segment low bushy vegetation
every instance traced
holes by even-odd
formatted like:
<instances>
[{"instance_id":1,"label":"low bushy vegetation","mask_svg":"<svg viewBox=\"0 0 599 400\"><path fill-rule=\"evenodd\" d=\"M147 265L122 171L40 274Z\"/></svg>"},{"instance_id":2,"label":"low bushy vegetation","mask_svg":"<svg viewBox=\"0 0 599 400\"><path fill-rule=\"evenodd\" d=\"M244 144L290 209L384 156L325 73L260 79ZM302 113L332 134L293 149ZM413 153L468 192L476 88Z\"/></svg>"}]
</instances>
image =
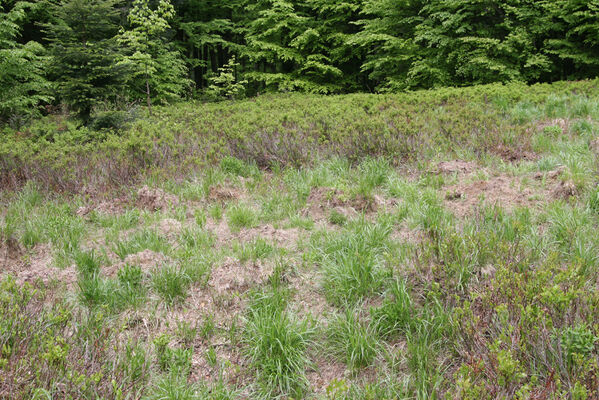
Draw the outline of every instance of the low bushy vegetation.
<instances>
[{"instance_id":1,"label":"low bushy vegetation","mask_svg":"<svg viewBox=\"0 0 599 400\"><path fill-rule=\"evenodd\" d=\"M255 175L255 165L275 169L289 166L316 165L318 161L336 154L353 162L368 157L384 157L394 164L427 160L441 152L451 154L498 154L504 146L513 146L515 152L531 151L536 143L530 124L540 119L575 118L583 120L594 115L596 108L592 106L597 90L595 80L527 86L523 84L491 85L460 89L443 89L400 94L378 95L361 94L327 97L296 94L263 96L250 100L214 104L188 103L155 109L152 116L146 115L118 131L96 131L67 121L58 116L48 117L18 130L4 129L0 146L0 180L4 187L18 187L31 179L48 188L77 192L100 191L137 182L147 176L183 177L189 173L219 163L226 173L243 176ZM380 177L367 171L381 166L365 165L366 173L356 192L366 194L379 184Z\"/></svg>"},{"instance_id":2,"label":"low bushy vegetation","mask_svg":"<svg viewBox=\"0 0 599 400\"><path fill-rule=\"evenodd\" d=\"M198 105L157 109L151 122L136 122L126 131L79 143L69 132L53 141L12 133L4 147L4 180L17 190L4 190L0 196L0 397L20 399L71 398L215 399L262 398L351 399L595 399L599 394L599 303L598 212L599 104L593 81L530 87L515 85L379 96L361 95L325 98L291 95L204 106L202 113L191 110ZM114 165L132 165L122 180L111 172L106 151L112 145L129 149L113 156ZM98 157L85 159L66 152L76 146L81 157L95 147ZM137 158L134 140L147 146L143 157ZM201 146L214 146L212 153L199 153ZM270 148L260 138L280 140ZM73 184L83 176L86 190ZM7 165L22 166L21 176Z\"/></svg>"}]
</instances>

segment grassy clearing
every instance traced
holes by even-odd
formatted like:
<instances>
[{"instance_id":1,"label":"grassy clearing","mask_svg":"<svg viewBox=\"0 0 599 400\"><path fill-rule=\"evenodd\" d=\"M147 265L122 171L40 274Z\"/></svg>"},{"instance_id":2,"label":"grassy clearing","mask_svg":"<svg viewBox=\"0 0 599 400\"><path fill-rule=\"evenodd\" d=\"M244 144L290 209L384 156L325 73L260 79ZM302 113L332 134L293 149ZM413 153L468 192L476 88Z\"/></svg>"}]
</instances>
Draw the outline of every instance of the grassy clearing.
<instances>
[{"instance_id":1,"label":"grassy clearing","mask_svg":"<svg viewBox=\"0 0 599 400\"><path fill-rule=\"evenodd\" d=\"M177 176L160 171L143 179L155 189L155 199L141 198L133 188L121 190L115 199L48 192L40 180L0 195L0 261L6 265L0 285L0 396L19 399L50 398L234 399L241 398L371 399L407 398L412 399L595 399L599 394L598 251L599 205L597 170L599 155L599 108L592 82L533 87L526 94L495 87L423 93L420 104L412 93L400 96L347 96L317 100L319 105L335 104L347 113L311 111L302 118L293 108L301 97L284 97L277 107L267 99L229 104L231 115L247 111L258 122L258 106L290 115L277 131L319 132L323 160L305 154L296 167L282 158L279 147L271 147L270 169L262 169L266 161L240 147L197 173L182 169ZM390 129L391 114L406 129L414 129L411 145L430 143L435 149L407 156L379 146L373 127ZM341 134L342 128L370 139L360 144ZM196 115L182 107L172 118ZM308 149L290 141L285 151ZM167 136L171 133L168 117L162 124ZM435 107L420 111L435 98Z\"/></svg>"}]
</instances>

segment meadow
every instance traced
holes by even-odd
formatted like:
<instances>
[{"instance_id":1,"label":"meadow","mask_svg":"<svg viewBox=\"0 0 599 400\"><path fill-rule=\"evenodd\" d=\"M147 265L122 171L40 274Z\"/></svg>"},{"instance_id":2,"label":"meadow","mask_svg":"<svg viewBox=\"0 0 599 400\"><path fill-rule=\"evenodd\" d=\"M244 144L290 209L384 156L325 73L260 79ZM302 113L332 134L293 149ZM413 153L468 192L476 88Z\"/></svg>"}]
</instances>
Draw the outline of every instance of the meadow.
<instances>
[{"instance_id":1,"label":"meadow","mask_svg":"<svg viewBox=\"0 0 599 400\"><path fill-rule=\"evenodd\" d=\"M153 114L106 115L105 125L83 127L61 115L50 115L18 130L4 129L0 152L0 398L21 399L477 399L599 399L599 186L599 81L580 81L528 86L516 84L385 94L326 96L283 94L216 103L191 102L155 108Z\"/></svg>"}]
</instances>

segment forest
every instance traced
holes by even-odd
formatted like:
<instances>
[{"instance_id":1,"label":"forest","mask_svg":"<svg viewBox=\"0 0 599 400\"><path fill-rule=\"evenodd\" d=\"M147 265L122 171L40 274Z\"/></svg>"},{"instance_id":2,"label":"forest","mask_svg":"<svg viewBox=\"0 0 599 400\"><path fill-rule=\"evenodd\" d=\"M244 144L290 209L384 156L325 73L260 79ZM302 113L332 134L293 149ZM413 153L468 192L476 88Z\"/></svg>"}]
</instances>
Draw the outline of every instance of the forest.
<instances>
[{"instance_id":1,"label":"forest","mask_svg":"<svg viewBox=\"0 0 599 400\"><path fill-rule=\"evenodd\" d=\"M417 89L518 81L530 83L593 78L599 65L599 0L265 0L50 0L28 1L1 0L0 8L0 119L15 126L30 118L63 106L86 122L90 122L94 115L109 110L123 110L138 104L162 104L184 98L211 100L249 96L270 92L295 91L324 94L360 92L391 92Z\"/></svg>"}]
</instances>

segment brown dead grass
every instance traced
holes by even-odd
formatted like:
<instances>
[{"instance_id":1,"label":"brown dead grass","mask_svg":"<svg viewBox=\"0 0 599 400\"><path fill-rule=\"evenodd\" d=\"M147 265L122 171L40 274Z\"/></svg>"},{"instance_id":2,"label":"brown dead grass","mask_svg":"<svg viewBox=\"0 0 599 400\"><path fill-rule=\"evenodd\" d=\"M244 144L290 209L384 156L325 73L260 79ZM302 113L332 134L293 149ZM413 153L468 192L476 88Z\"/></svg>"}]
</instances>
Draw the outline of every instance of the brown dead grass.
<instances>
[{"instance_id":1,"label":"brown dead grass","mask_svg":"<svg viewBox=\"0 0 599 400\"><path fill-rule=\"evenodd\" d=\"M77 274L76 269L72 266L62 269L55 267L53 263L53 253L50 244L38 244L31 251L27 252L23 250L19 250L19 257L13 257L17 254L13 254L12 258L4 258L6 262L0 272L0 276L13 275L18 283L22 284L26 282L33 283L40 281L46 284L54 281L58 281L65 284L70 287L77 281ZM0 246L0 257L2 256L1 252L2 248Z\"/></svg>"},{"instance_id":2,"label":"brown dead grass","mask_svg":"<svg viewBox=\"0 0 599 400\"><path fill-rule=\"evenodd\" d=\"M148 186L144 186L137 191L137 206L151 211L165 210L171 207L178 205L179 201L177 197L162 190L157 188L149 188Z\"/></svg>"},{"instance_id":3,"label":"brown dead grass","mask_svg":"<svg viewBox=\"0 0 599 400\"><path fill-rule=\"evenodd\" d=\"M374 215L379 209L393 206L398 203L396 199L387 199L377 194L371 197L367 197L360 195L352 197L349 196L339 189L324 187L318 187L312 189L307 199L307 204L303 214L312 218L317 222L327 220L330 214L333 210L349 218L354 217L361 213L368 215Z\"/></svg>"},{"instance_id":4,"label":"brown dead grass","mask_svg":"<svg viewBox=\"0 0 599 400\"><path fill-rule=\"evenodd\" d=\"M241 263L234 258L228 257L219 265L213 268L208 284L215 289L217 293L221 294L232 291L243 293L252 287L263 283L273 272L273 266L258 260L254 262Z\"/></svg>"},{"instance_id":5,"label":"brown dead grass","mask_svg":"<svg viewBox=\"0 0 599 400\"><path fill-rule=\"evenodd\" d=\"M446 207L452 211L459 218L475 213L482 201L488 205L497 205L509 211L522 207L538 207L552 199L566 199L577 194L576 187L571 182L560 180L564 170L563 166L546 173L536 173L525 183L524 178L505 174L499 174L486 180L471 181L472 174L464 174L458 178L458 183L443 188ZM535 181L541 181L545 179L545 184Z\"/></svg>"},{"instance_id":6,"label":"brown dead grass","mask_svg":"<svg viewBox=\"0 0 599 400\"><path fill-rule=\"evenodd\" d=\"M173 263L173 260L161 253L160 253L147 249L140 252L126 256L124 260L114 263L110 266L104 269L104 273L108 276L115 276L119 270L126 265L139 266L144 272L148 273L154 269Z\"/></svg>"}]
</instances>

